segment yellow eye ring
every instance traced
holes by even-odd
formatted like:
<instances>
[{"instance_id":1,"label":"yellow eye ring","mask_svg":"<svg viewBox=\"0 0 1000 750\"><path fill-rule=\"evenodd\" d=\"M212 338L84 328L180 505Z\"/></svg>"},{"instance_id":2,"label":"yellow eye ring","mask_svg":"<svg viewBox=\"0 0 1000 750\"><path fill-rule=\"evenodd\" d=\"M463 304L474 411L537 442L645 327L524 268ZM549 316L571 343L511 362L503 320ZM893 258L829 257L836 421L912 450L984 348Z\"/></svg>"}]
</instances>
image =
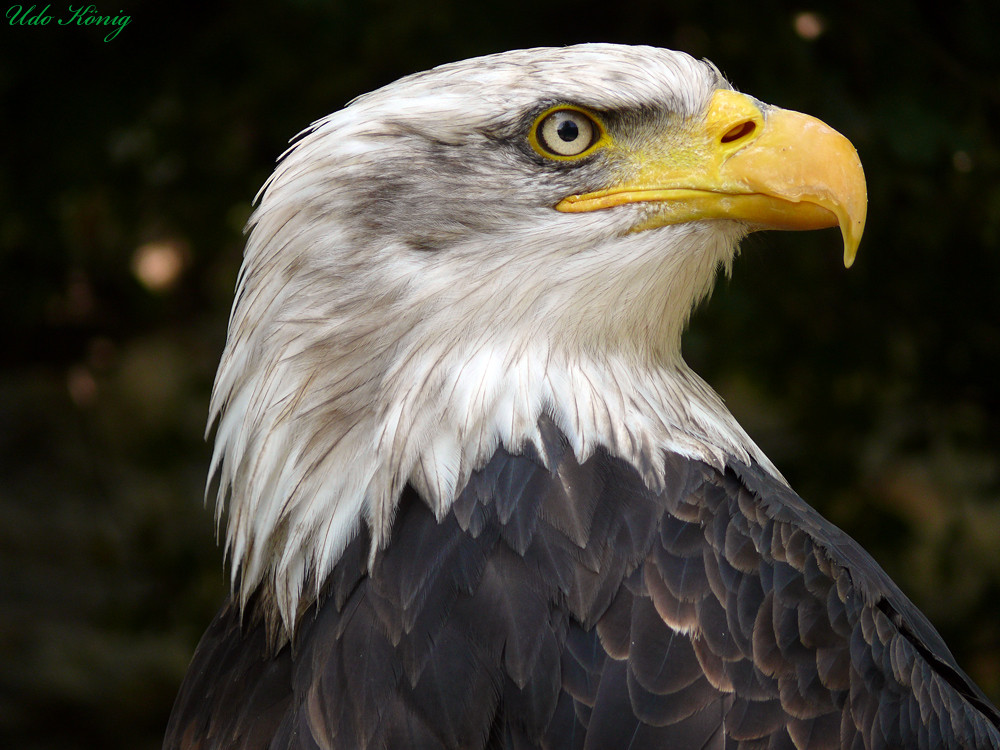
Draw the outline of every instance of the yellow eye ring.
<instances>
[{"instance_id":1,"label":"yellow eye ring","mask_svg":"<svg viewBox=\"0 0 1000 750\"><path fill-rule=\"evenodd\" d=\"M559 105L543 112L535 119L529 134L529 142L534 150L547 158L564 161L572 161L588 156L608 140L606 132L600 120L591 113L581 108L568 105Z\"/></svg>"}]
</instances>

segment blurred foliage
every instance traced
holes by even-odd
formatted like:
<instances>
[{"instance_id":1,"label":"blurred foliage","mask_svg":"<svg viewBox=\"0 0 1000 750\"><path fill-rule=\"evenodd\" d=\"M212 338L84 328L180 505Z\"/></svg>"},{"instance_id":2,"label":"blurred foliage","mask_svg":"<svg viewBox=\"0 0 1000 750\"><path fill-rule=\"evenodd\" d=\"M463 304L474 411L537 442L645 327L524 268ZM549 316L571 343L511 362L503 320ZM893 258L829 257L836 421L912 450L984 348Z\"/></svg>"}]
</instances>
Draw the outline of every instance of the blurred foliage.
<instances>
[{"instance_id":1,"label":"blurred foliage","mask_svg":"<svg viewBox=\"0 0 1000 750\"><path fill-rule=\"evenodd\" d=\"M711 58L739 88L769 102L817 115L852 138L871 182L869 222L858 263L845 274L834 232L750 237L731 281L721 281L711 303L699 311L684 344L688 359L727 399L734 412L803 496L862 542L939 627L961 663L995 700L1000 700L1000 301L1000 74L995 3L958 2L918 8L906 2L627 2L414 3L410 1L168 4L124 0L131 23L109 44L89 27L0 26L0 104L6 132L0 175L0 315L5 323L0 384L0 746L30 748L156 748L176 689L198 637L226 592L211 514L201 503L210 449L201 439L213 373L221 349L250 201L290 136L359 93L440 62L511 48L590 41L648 43Z\"/></svg>"}]
</instances>

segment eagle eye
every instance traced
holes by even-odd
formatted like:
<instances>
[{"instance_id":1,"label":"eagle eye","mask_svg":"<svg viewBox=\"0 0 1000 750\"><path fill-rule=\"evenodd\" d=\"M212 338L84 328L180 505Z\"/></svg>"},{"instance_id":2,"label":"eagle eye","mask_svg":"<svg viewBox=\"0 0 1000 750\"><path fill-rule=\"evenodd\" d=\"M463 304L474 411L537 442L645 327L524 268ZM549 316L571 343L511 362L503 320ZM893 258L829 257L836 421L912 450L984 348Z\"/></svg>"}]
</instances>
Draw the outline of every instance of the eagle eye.
<instances>
[{"instance_id":1,"label":"eagle eye","mask_svg":"<svg viewBox=\"0 0 1000 750\"><path fill-rule=\"evenodd\" d=\"M546 157L560 159L571 159L585 155L595 148L604 134L603 128L594 117L579 109L563 106L544 112L536 121L530 135L530 140L534 149Z\"/></svg>"}]
</instances>

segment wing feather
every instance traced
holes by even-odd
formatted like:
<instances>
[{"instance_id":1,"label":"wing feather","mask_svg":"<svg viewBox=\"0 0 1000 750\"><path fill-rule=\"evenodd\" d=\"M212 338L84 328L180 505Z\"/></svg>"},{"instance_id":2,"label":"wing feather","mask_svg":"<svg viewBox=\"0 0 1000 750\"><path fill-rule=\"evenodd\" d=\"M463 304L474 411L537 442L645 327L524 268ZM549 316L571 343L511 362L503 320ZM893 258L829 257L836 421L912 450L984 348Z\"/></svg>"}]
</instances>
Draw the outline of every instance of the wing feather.
<instances>
[{"instance_id":1,"label":"wing feather","mask_svg":"<svg viewBox=\"0 0 1000 750\"><path fill-rule=\"evenodd\" d=\"M439 520L411 487L404 492L388 546L366 567L370 538L364 530L348 547L317 602L300 621L296 639L275 652L266 637L264 619L249 613L243 623L234 603L226 606L203 638L171 719L166 748L592 748L760 749L765 748L1000 747L997 712L961 671L928 622L859 547L763 470L733 461L725 471L676 455L666 455L667 481L662 492L651 492L634 468L599 448L581 465L551 421L538 425L543 445L526 447L520 456L499 448L487 466L473 474L449 513Z\"/></svg>"}]
</instances>

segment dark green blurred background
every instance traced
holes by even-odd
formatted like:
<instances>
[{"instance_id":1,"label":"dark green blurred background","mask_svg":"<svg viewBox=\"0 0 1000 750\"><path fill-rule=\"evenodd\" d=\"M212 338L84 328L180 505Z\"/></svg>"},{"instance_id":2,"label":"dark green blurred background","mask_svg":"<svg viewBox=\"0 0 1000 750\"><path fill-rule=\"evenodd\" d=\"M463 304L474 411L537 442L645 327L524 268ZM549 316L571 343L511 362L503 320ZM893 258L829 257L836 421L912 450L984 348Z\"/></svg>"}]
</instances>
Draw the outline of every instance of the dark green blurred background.
<instances>
[{"instance_id":1,"label":"dark green blurred background","mask_svg":"<svg viewBox=\"0 0 1000 750\"><path fill-rule=\"evenodd\" d=\"M687 358L727 399L734 412L803 496L862 542L944 633L960 661L996 702L1000 697L1000 230L1000 85L996 2L951 2L922 11L905 2L522 2L384 0L377 2L206 3L200 6L120 0L97 10L133 18L111 43L94 27L0 27L0 114L4 136L0 183L0 746L31 748L155 748L196 640L225 594L222 559L202 497L210 450L202 437L213 373L222 347L250 201L290 136L351 98L401 75L447 61L516 47L589 41L646 42L711 58L739 88L769 102L815 114L846 134L858 148L870 182L869 224L857 264L844 272L837 232L756 235L747 241L731 282L723 280L684 341Z\"/></svg>"}]
</instances>

